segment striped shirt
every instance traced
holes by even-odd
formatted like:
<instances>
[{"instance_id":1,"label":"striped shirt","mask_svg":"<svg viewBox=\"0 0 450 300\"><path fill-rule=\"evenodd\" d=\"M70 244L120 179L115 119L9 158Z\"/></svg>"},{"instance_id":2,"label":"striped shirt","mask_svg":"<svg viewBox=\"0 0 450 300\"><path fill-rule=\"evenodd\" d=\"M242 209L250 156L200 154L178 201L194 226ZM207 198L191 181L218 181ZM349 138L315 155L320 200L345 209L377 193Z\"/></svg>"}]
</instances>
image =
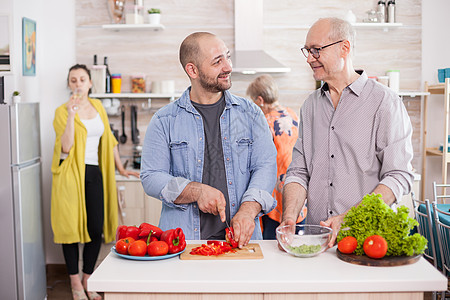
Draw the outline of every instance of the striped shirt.
<instances>
[{"instance_id":1,"label":"striped shirt","mask_svg":"<svg viewBox=\"0 0 450 300\"><path fill-rule=\"evenodd\" d=\"M413 179L411 161L413 156L412 139L412 127L408 114L401 100L395 92L371 79L363 72L360 77L344 89L336 109L334 109L327 84L312 93L305 102L300 111L299 136L293 151L292 161L288 169L285 183L296 182L300 184L307 190L308 212L306 223L316 224L329 218L343 213L351 207L359 203L364 195L372 192L378 184L383 184L391 189L397 200L404 194L410 193Z\"/></svg>"}]
</instances>

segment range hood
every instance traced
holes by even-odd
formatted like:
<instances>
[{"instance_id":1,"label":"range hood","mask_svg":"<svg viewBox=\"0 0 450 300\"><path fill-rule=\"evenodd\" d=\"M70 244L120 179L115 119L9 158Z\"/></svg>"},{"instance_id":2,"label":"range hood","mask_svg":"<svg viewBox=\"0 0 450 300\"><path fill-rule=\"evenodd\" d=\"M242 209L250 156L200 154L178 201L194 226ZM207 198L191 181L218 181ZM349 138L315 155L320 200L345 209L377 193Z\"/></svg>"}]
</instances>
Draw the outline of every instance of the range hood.
<instances>
[{"instance_id":1,"label":"range hood","mask_svg":"<svg viewBox=\"0 0 450 300\"><path fill-rule=\"evenodd\" d=\"M280 73L289 72L292 70L285 66L272 57L263 50L263 0L235 0L234 4L235 14L235 50L231 56L233 64L233 72L245 74L268 73Z\"/></svg>"}]
</instances>

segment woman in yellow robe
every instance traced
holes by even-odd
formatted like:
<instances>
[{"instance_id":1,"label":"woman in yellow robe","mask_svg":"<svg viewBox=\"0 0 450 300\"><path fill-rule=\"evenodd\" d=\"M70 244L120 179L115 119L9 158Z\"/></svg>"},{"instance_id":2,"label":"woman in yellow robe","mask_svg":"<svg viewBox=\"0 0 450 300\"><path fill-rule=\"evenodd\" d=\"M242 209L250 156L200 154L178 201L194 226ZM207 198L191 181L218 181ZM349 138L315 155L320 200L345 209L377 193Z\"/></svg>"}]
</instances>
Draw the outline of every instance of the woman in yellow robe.
<instances>
[{"instance_id":1,"label":"woman in yellow robe","mask_svg":"<svg viewBox=\"0 0 450 300\"><path fill-rule=\"evenodd\" d=\"M71 281L72 292L74 299L87 299L84 291L87 287L87 280L92 273L100 250L103 235L106 243L113 241L118 223L118 214L116 184L115 179L115 165L121 175L127 176L131 175L139 177L139 173L125 170L121 162L117 147L118 143L111 131L106 111L99 100L89 98L88 94L92 84L89 69L84 65L75 65L69 69L68 86L72 91L72 95L69 101L57 108L53 124L56 134L56 138L51 170L53 174L51 208L51 222L54 235L54 242L62 244L63 252ZM78 273L78 243L85 244L83 250L83 275L81 279ZM96 292L88 292L89 299L102 299Z\"/></svg>"}]
</instances>

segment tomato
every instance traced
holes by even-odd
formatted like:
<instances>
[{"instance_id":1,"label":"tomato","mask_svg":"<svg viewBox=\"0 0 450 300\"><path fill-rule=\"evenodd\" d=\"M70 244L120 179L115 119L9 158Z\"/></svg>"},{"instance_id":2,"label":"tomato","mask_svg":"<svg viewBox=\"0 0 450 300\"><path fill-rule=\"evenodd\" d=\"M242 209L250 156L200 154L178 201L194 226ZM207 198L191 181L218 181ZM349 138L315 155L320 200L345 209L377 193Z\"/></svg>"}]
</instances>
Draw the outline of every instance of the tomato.
<instances>
[{"instance_id":1,"label":"tomato","mask_svg":"<svg viewBox=\"0 0 450 300\"><path fill-rule=\"evenodd\" d=\"M134 256L145 256L145 255L147 252L147 243L141 240L137 240L130 244L128 248L128 254Z\"/></svg>"},{"instance_id":2,"label":"tomato","mask_svg":"<svg viewBox=\"0 0 450 300\"><path fill-rule=\"evenodd\" d=\"M386 254L388 247L386 240L381 236L377 235L374 235L367 237L363 245L363 249L366 255L372 258L376 258L376 259L384 257Z\"/></svg>"},{"instance_id":3,"label":"tomato","mask_svg":"<svg viewBox=\"0 0 450 300\"><path fill-rule=\"evenodd\" d=\"M135 241L133 238L124 238L117 241L115 246L118 253L126 255L128 254L128 249L129 245Z\"/></svg>"},{"instance_id":4,"label":"tomato","mask_svg":"<svg viewBox=\"0 0 450 300\"><path fill-rule=\"evenodd\" d=\"M354 252L356 250L357 246L357 239L351 236L348 236L344 238L339 242L338 243L338 250L342 253L346 254L350 254Z\"/></svg>"},{"instance_id":5,"label":"tomato","mask_svg":"<svg viewBox=\"0 0 450 300\"><path fill-rule=\"evenodd\" d=\"M147 252L149 256L160 256L168 254L169 248L168 244L164 241L152 241L147 247Z\"/></svg>"}]
</instances>

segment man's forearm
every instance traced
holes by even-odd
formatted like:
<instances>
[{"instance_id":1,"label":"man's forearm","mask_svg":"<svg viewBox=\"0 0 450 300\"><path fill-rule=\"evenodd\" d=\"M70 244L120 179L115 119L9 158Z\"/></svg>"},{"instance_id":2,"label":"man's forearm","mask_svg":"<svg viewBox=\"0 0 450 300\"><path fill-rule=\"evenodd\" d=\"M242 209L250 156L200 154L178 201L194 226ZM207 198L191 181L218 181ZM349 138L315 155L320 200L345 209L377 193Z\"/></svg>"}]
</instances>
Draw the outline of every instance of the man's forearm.
<instances>
[{"instance_id":1,"label":"man's forearm","mask_svg":"<svg viewBox=\"0 0 450 300\"><path fill-rule=\"evenodd\" d=\"M296 221L298 217L306 199L306 189L300 184L295 182L291 182L284 186L283 191L283 205L282 221L289 219Z\"/></svg>"},{"instance_id":2,"label":"man's forearm","mask_svg":"<svg viewBox=\"0 0 450 300\"><path fill-rule=\"evenodd\" d=\"M202 194L202 184L198 182L190 182L184 189L174 202L176 204L184 204L196 202L198 201Z\"/></svg>"},{"instance_id":3,"label":"man's forearm","mask_svg":"<svg viewBox=\"0 0 450 300\"><path fill-rule=\"evenodd\" d=\"M238 211L238 213L242 213L247 215L254 219L261 211L262 207L258 202L254 201L246 201L242 203Z\"/></svg>"},{"instance_id":4,"label":"man's forearm","mask_svg":"<svg viewBox=\"0 0 450 300\"><path fill-rule=\"evenodd\" d=\"M373 191L373 193L382 195L382 198L385 203L390 206L394 203L396 199L394 194L390 188L385 185L381 184L379 184Z\"/></svg>"}]
</instances>

